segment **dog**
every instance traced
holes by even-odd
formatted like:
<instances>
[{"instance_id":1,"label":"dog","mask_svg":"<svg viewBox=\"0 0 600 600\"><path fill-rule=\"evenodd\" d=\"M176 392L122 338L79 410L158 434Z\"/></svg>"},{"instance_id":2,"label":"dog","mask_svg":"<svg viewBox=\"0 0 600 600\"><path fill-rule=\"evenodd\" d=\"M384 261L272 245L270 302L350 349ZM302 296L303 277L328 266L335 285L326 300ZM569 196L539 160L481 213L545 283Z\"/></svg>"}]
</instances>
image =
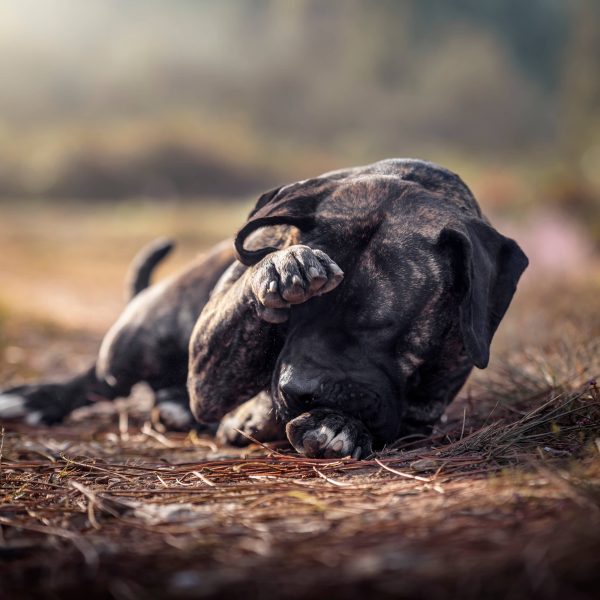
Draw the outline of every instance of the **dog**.
<instances>
[{"instance_id":1,"label":"dog","mask_svg":"<svg viewBox=\"0 0 600 600\"><path fill-rule=\"evenodd\" d=\"M172 243L160 242L142 252L133 270L132 300L104 338L94 367L67 382L20 386L0 394L0 418L18 418L32 423L60 421L75 408L101 398L127 396L135 383L146 382L153 390L161 420L169 427L186 430L196 423L218 423L217 438L241 446L251 437L260 441L286 438L299 453L309 457L363 457L407 435L428 434L475 367L487 367L492 338L511 301L528 259L516 243L492 228L469 189L455 173L432 163L410 159L388 159L363 167L339 170L263 193L232 244L223 242L180 274L149 287L151 270L171 251Z\"/></svg>"}]
</instances>

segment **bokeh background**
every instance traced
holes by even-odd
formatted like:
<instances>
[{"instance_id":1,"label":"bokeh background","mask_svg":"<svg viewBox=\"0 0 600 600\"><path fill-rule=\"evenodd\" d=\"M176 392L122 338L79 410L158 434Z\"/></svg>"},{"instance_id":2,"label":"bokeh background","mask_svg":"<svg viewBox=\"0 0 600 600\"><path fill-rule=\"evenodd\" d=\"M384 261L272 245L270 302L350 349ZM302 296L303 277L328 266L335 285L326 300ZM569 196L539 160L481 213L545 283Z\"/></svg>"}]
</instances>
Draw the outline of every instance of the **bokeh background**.
<instances>
[{"instance_id":1,"label":"bokeh background","mask_svg":"<svg viewBox=\"0 0 600 600\"><path fill-rule=\"evenodd\" d=\"M590 320L599 287L600 209L600 4L594 0L289 0L85 0L0 0L0 321L1 383L42 375L61 375L89 361L101 335L123 306L122 282L128 262L141 245L157 236L173 236L180 249L161 272L173 271L203 248L235 232L259 191L336 168L397 155L434 160L462 174L500 230L518 239L533 261L498 344L507 346L518 334L528 343L544 342L550 320L564 328L581 314L576 330L596 327ZM558 306L548 317L540 317L540 306Z\"/></svg>"},{"instance_id":2,"label":"bokeh background","mask_svg":"<svg viewBox=\"0 0 600 600\"><path fill-rule=\"evenodd\" d=\"M440 163L463 176L498 230L518 240L532 261L495 338L489 369L475 372L424 446L381 453L394 474L365 463L318 464L266 454L263 447L235 450L194 434L164 432L152 417L150 393L137 385L131 398L81 407L64 425L41 429L17 423L0 422L0 597L87 598L224 597L426 597L597 600L600 583L600 427L600 0L0 0L0 389L39 379L59 379L91 365L104 332L124 308L124 277L135 252L154 238L168 236L177 242L177 251L158 269L157 278L176 271L205 248L235 233L261 191L332 169L393 157L419 157Z\"/></svg>"}]
</instances>

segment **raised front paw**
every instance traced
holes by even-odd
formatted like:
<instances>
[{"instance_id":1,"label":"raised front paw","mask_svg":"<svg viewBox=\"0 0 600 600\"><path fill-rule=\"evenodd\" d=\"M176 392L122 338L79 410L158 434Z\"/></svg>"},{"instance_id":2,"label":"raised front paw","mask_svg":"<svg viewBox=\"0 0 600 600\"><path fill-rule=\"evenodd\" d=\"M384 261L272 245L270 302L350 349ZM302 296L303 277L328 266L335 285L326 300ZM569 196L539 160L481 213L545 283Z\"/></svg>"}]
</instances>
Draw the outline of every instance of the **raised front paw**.
<instances>
[{"instance_id":1,"label":"raised front paw","mask_svg":"<svg viewBox=\"0 0 600 600\"><path fill-rule=\"evenodd\" d=\"M303 245L295 245L268 255L257 264L251 282L252 291L257 300L258 314L263 320L273 323L281 323L288 319L290 305L303 303L314 297L331 291L341 283L344 274L340 267L323 251Z\"/></svg>"},{"instance_id":2,"label":"raised front paw","mask_svg":"<svg viewBox=\"0 0 600 600\"><path fill-rule=\"evenodd\" d=\"M300 415L286 424L286 434L291 444L299 453L311 458L336 458L351 456L356 459L364 458L372 454L372 438L365 426L355 418L325 409L316 409Z\"/></svg>"}]
</instances>

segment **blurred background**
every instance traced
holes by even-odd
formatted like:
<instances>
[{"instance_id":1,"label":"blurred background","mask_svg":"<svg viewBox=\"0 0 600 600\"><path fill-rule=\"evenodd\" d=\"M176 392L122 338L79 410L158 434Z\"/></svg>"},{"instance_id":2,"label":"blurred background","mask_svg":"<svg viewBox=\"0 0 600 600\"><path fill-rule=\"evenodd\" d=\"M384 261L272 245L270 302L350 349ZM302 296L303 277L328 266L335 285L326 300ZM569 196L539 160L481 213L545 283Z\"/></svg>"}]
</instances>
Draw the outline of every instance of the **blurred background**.
<instances>
[{"instance_id":1,"label":"blurred background","mask_svg":"<svg viewBox=\"0 0 600 600\"><path fill-rule=\"evenodd\" d=\"M127 264L140 246L156 236L172 236L180 247L165 269L171 271L211 244L232 234L240 225L257 194L276 185L314 175L330 169L401 156L426 158L459 172L500 230L517 238L533 262L527 276L538 295L504 327L506 340L521 329L520 317L551 296L571 315L576 301L596 302L600 231L600 4L595 0L293 0L100 0L74 1L0 0L0 348L4 351L3 379L69 370L91 355L99 337L123 307L122 282ZM543 319L527 330L532 340L546 331Z\"/></svg>"}]
</instances>

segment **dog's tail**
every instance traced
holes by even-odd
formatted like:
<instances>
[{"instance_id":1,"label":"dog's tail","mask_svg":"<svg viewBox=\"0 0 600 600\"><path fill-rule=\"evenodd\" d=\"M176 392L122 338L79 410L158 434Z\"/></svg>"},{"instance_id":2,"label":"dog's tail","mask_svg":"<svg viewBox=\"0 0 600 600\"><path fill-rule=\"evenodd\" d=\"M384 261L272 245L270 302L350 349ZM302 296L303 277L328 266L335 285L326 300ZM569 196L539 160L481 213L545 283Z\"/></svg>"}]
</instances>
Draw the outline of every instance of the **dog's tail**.
<instances>
[{"instance_id":1,"label":"dog's tail","mask_svg":"<svg viewBox=\"0 0 600 600\"><path fill-rule=\"evenodd\" d=\"M127 293L130 300L150 285L151 276L156 266L171 252L175 245L172 240L162 238L154 241L143 248L136 256L131 264L127 278Z\"/></svg>"}]
</instances>

